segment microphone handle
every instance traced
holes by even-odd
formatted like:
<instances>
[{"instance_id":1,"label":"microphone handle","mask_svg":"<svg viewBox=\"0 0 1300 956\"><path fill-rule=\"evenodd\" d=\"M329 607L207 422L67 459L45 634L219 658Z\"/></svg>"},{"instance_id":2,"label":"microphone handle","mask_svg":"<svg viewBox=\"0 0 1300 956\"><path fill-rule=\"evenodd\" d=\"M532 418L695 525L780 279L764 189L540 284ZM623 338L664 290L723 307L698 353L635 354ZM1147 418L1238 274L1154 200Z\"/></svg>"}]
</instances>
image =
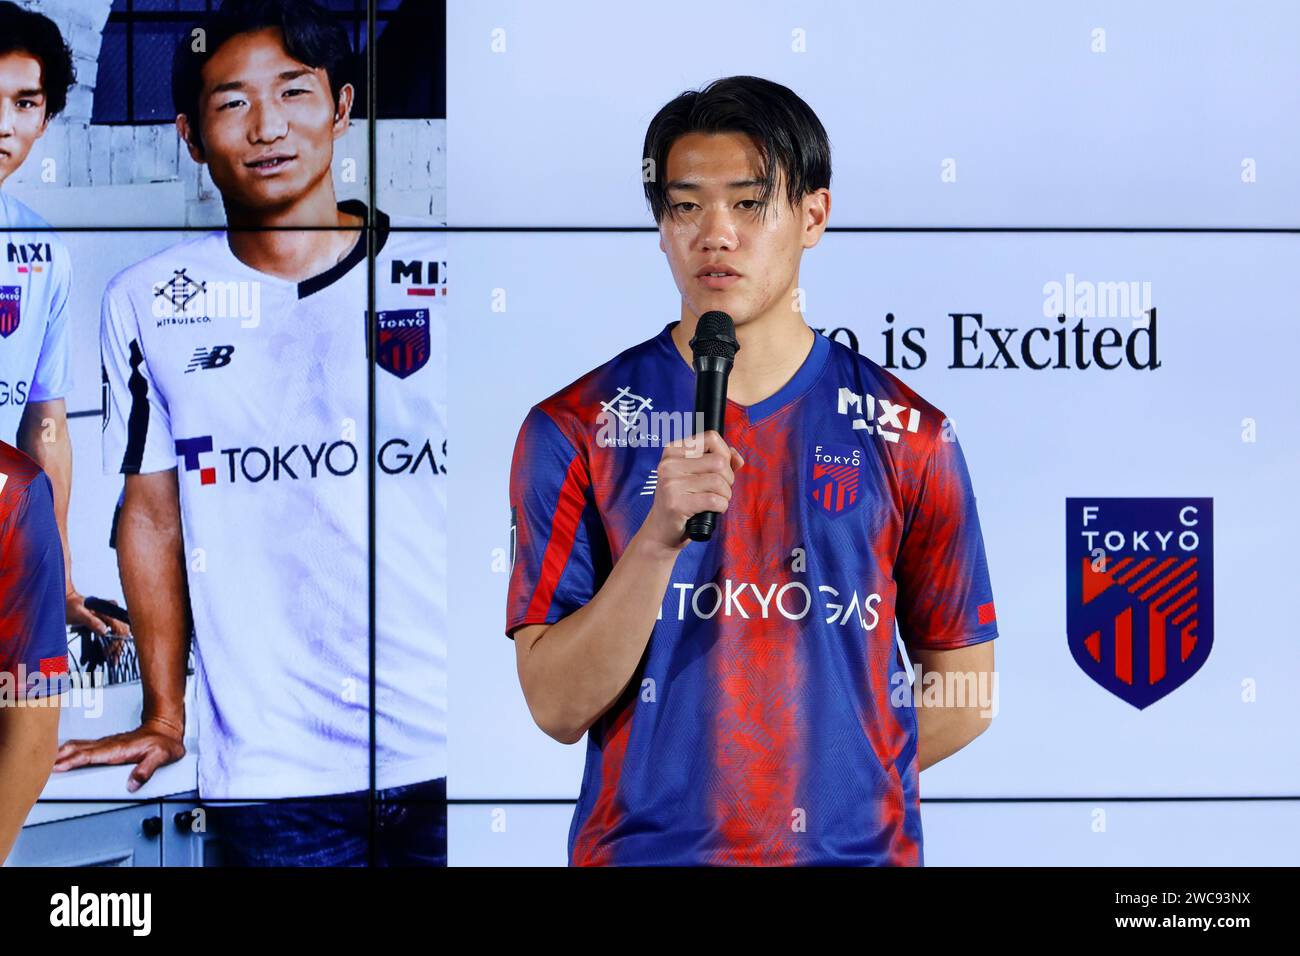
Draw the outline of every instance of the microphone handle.
<instances>
[{"instance_id":1,"label":"microphone handle","mask_svg":"<svg viewBox=\"0 0 1300 956\"><path fill-rule=\"evenodd\" d=\"M725 409L727 382L732 363L729 359L719 356L696 356L694 362L696 373L696 419L701 426L700 433L713 429L722 435L724 431ZM687 537L694 541L707 541L711 539L719 516L717 512L701 512L688 519L686 526Z\"/></svg>"},{"instance_id":2,"label":"microphone handle","mask_svg":"<svg viewBox=\"0 0 1300 956\"><path fill-rule=\"evenodd\" d=\"M714 531L718 512L701 512L688 519L686 526L686 534L690 540L702 542L710 541Z\"/></svg>"}]
</instances>

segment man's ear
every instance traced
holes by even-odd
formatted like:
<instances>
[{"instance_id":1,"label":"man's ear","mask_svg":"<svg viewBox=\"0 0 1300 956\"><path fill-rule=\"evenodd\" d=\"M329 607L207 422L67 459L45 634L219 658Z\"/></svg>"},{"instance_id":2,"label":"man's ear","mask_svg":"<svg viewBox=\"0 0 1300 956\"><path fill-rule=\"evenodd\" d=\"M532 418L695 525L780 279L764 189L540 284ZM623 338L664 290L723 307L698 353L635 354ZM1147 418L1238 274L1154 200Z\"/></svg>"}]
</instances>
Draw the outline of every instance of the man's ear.
<instances>
[{"instance_id":1,"label":"man's ear","mask_svg":"<svg viewBox=\"0 0 1300 956\"><path fill-rule=\"evenodd\" d=\"M340 139L346 133L350 125L351 112L355 93L352 84L346 84L340 89L335 109L333 125L334 129L334 140Z\"/></svg>"},{"instance_id":2,"label":"man's ear","mask_svg":"<svg viewBox=\"0 0 1300 956\"><path fill-rule=\"evenodd\" d=\"M829 189L821 188L805 196L801 204L804 217L804 248L812 248L818 244L827 227L830 213L831 197Z\"/></svg>"},{"instance_id":3,"label":"man's ear","mask_svg":"<svg viewBox=\"0 0 1300 956\"><path fill-rule=\"evenodd\" d=\"M39 139L44 135L48 128L51 118L50 114L45 110L39 130L35 138Z\"/></svg>"},{"instance_id":4,"label":"man's ear","mask_svg":"<svg viewBox=\"0 0 1300 956\"><path fill-rule=\"evenodd\" d=\"M191 129L187 114L178 114L175 121L176 128L189 153L194 161L199 164L205 164L205 153L201 148L195 145L191 138Z\"/></svg>"},{"instance_id":5,"label":"man's ear","mask_svg":"<svg viewBox=\"0 0 1300 956\"><path fill-rule=\"evenodd\" d=\"M667 254L667 250L665 245L664 238L662 230L659 233L659 240L658 244L661 251L665 254Z\"/></svg>"}]
</instances>

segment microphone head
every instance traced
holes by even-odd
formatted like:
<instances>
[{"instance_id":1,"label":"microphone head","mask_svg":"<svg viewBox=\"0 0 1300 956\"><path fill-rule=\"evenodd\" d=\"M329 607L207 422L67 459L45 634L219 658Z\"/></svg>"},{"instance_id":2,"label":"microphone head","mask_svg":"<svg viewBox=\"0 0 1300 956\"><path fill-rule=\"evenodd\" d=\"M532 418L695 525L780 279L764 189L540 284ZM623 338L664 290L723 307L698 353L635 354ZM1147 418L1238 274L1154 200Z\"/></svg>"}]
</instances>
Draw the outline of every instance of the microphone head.
<instances>
[{"instance_id":1,"label":"microphone head","mask_svg":"<svg viewBox=\"0 0 1300 956\"><path fill-rule=\"evenodd\" d=\"M695 335L689 342L695 358L705 357L721 357L732 361L740 347L735 336L734 322L729 314L715 310L704 313L698 320Z\"/></svg>"}]
</instances>

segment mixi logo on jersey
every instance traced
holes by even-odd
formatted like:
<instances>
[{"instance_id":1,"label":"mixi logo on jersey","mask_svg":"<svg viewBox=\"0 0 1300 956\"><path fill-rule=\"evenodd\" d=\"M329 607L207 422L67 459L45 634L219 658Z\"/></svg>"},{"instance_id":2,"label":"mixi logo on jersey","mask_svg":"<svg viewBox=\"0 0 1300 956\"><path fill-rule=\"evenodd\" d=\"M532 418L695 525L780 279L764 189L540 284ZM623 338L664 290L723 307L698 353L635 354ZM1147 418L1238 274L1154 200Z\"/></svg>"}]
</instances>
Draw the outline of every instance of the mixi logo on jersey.
<instances>
[{"instance_id":1,"label":"mixi logo on jersey","mask_svg":"<svg viewBox=\"0 0 1300 956\"><path fill-rule=\"evenodd\" d=\"M1212 498L1067 498L1067 637L1072 656L1089 677L1126 702L1142 710L1180 687L1203 665L1211 650L1213 634L1213 560Z\"/></svg>"},{"instance_id":2,"label":"mixi logo on jersey","mask_svg":"<svg viewBox=\"0 0 1300 956\"><path fill-rule=\"evenodd\" d=\"M219 464L224 458L223 483L299 480L327 477L347 477L355 472L361 457L356 444L346 439L272 446L268 448L253 446L216 449L211 434L174 440L175 452L186 473L197 472L201 486L218 484L219 472L207 456L216 454ZM445 476L447 444L445 438L438 449L431 438L409 440L401 436L384 440L377 449L376 462L381 473L390 475L426 473Z\"/></svg>"},{"instance_id":3,"label":"mixi logo on jersey","mask_svg":"<svg viewBox=\"0 0 1300 956\"><path fill-rule=\"evenodd\" d=\"M41 273L44 269L44 265L53 263L53 248L50 242L31 242L15 243L11 242L7 244L7 261L14 266L19 274Z\"/></svg>"},{"instance_id":4,"label":"mixi logo on jersey","mask_svg":"<svg viewBox=\"0 0 1300 956\"><path fill-rule=\"evenodd\" d=\"M837 414L851 416L853 429L877 435L884 440L895 443L899 442L904 432L913 434L918 431L921 419L920 410L884 399L879 399L870 394L861 395L841 385L837 397Z\"/></svg>"},{"instance_id":5,"label":"mixi logo on jersey","mask_svg":"<svg viewBox=\"0 0 1300 956\"><path fill-rule=\"evenodd\" d=\"M393 259L390 267L389 284L405 288L406 294L412 296L445 297L447 293L446 260L414 261L408 262L398 259Z\"/></svg>"}]
</instances>

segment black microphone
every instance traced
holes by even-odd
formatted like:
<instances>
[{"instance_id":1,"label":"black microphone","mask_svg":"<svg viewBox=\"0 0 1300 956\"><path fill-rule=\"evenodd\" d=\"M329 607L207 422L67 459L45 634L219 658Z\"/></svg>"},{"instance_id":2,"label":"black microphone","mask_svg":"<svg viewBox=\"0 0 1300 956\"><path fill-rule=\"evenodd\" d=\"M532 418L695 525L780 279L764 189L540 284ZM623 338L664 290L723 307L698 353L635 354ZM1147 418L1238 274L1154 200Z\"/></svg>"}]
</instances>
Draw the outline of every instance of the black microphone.
<instances>
[{"instance_id":1,"label":"black microphone","mask_svg":"<svg viewBox=\"0 0 1300 956\"><path fill-rule=\"evenodd\" d=\"M701 433L712 429L723 435L728 377L739 346L735 336L734 322L726 312L710 311L701 316L697 322L696 333L690 342L693 353L693 364L696 374L695 421L701 425ZM706 541L711 539L718 516L717 512L702 512L689 518L686 525L687 536L693 541Z\"/></svg>"}]
</instances>

